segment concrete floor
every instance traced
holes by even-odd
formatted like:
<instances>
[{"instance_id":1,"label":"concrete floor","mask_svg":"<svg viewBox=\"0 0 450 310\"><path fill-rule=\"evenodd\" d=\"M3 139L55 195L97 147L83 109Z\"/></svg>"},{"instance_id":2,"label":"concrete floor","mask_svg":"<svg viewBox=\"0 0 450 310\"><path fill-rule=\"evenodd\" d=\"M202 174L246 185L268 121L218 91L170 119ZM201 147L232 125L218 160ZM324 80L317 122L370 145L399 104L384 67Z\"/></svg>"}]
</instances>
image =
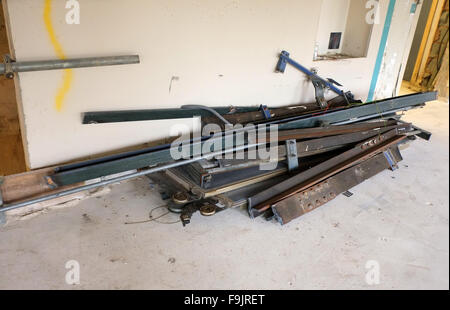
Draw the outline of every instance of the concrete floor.
<instances>
[{"instance_id":1,"label":"concrete floor","mask_svg":"<svg viewBox=\"0 0 450 310\"><path fill-rule=\"evenodd\" d=\"M396 172L386 171L351 190L354 194L350 199L343 196L283 227L261 219L251 220L243 210L231 210L210 218L195 215L191 225L184 228L180 223L169 225L154 222L127 226L123 222L147 218L150 209L162 204L158 194L148 188L148 181L142 177L113 187L109 194L81 201L77 206L51 211L26 220L15 221L0 229L0 289L299 289L449 289L449 105L445 102L431 102L426 108L408 112L405 119L433 132L432 141L417 140L402 152L404 160ZM71 259L80 263L80 285L69 285L65 283L66 263ZM371 260L379 262L380 284L371 286L366 283L366 263Z\"/></svg>"}]
</instances>

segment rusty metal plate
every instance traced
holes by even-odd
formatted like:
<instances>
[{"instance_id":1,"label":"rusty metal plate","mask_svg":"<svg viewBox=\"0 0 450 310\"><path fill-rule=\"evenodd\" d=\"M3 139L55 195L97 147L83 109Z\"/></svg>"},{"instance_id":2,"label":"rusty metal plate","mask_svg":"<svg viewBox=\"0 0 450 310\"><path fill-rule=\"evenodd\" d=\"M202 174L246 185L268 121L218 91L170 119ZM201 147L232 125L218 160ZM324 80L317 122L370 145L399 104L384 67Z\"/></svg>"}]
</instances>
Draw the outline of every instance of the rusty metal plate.
<instances>
[{"instance_id":1,"label":"rusty metal plate","mask_svg":"<svg viewBox=\"0 0 450 310\"><path fill-rule=\"evenodd\" d=\"M384 170L388 169L391 165L386 158L384 153L381 153L339 173L307 189L276 203L272 206L272 210L279 223L285 224L319 207L355 186L372 177ZM395 163L402 161L396 146L391 153L394 157Z\"/></svg>"}]
</instances>

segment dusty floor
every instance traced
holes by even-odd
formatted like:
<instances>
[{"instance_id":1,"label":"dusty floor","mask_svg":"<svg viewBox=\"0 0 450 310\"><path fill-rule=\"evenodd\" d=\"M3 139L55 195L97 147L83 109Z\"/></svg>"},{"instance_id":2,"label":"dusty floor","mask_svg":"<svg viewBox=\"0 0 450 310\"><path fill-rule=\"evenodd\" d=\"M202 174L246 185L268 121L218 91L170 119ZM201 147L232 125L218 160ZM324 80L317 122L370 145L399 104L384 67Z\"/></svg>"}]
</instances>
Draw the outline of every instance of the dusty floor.
<instances>
[{"instance_id":1,"label":"dusty floor","mask_svg":"<svg viewBox=\"0 0 450 310\"><path fill-rule=\"evenodd\" d=\"M431 142L418 140L402 152L404 160L396 172L386 171L353 189L354 196L347 198L343 196L283 227L260 219L251 220L243 210L231 210L207 219L196 214L191 225L184 228L180 223L169 225L154 222L127 226L123 222L147 218L150 209L162 204L158 194L149 190L147 178L137 179L115 186L110 194L99 198L90 198L73 207L51 211L27 220L17 221L0 228L0 289L277 289L449 289L449 104L441 102L433 102L423 109L408 112L406 119L434 133ZM66 285L66 261L75 260L80 263L80 285ZM373 260L379 263L380 283L371 286L366 283L366 263Z\"/></svg>"}]
</instances>

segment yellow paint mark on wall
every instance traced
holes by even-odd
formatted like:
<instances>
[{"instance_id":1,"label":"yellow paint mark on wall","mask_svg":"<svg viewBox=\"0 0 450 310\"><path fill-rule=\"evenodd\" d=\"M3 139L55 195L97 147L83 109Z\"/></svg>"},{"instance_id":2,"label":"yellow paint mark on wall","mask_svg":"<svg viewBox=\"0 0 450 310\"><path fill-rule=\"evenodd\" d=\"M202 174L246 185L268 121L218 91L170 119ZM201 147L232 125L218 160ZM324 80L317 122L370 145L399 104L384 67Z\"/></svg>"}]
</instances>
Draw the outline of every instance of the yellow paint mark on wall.
<instances>
[{"instance_id":1,"label":"yellow paint mark on wall","mask_svg":"<svg viewBox=\"0 0 450 310\"><path fill-rule=\"evenodd\" d=\"M66 57L61 45L58 40L56 36L52 22L51 14L52 10L52 0L45 0L44 11L43 17L47 32L56 54L59 59L65 59ZM55 98L55 109L58 111L62 111L65 98L71 87L72 82L73 78L73 73L72 69L64 69L63 80L62 86L59 89Z\"/></svg>"}]
</instances>

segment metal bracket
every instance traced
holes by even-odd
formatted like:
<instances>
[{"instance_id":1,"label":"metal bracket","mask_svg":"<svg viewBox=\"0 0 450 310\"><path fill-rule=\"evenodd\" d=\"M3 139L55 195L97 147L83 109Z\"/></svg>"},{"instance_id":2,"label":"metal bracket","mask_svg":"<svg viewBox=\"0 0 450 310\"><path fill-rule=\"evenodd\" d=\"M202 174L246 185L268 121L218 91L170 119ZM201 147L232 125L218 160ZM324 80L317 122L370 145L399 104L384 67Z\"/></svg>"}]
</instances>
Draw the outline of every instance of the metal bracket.
<instances>
[{"instance_id":1,"label":"metal bracket","mask_svg":"<svg viewBox=\"0 0 450 310\"><path fill-rule=\"evenodd\" d=\"M13 79L14 77L14 72L12 67L12 63L16 61L10 57L12 56L8 55L10 54L7 54L3 55L3 60L5 68L5 77L9 79Z\"/></svg>"},{"instance_id":2,"label":"metal bracket","mask_svg":"<svg viewBox=\"0 0 450 310\"><path fill-rule=\"evenodd\" d=\"M297 146L296 141L295 139L291 139L286 141L286 152L288 167L288 171L292 171L298 168L299 164L298 161Z\"/></svg>"},{"instance_id":3,"label":"metal bracket","mask_svg":"<svg viewBox=\"0 0 450 310\"><path fill-rule=\"evenodd\" d=\"M2 225L6 223L6 213L0 209L0 220L0 225ZM3 206L3 199L1 190L1 186L4 180L2 176L0 176L0 208Z\"/></svg>"},{"instance_id":4,"label":"metal bracket","mask_svg":"<svg viewBox=\"0 0 450 310\"><path fill-rule=\"evenodd\" d=\"M338 95L343 97L347 104L351 102L355 101L351 92L345 92L334 85L343 86L331 78L325 79L317 75L317 70L310 70L306 68L300 64L291 59L287 51L282 51L279 56L279 59L276 68L276 72L284 73L288 63L308 76L312 83L315 88L316 100L321 109L325 109L328 105L328 104L324 97L325 90L329 89Z\"/></svg>"},{"instance_id":5,"label":"metal bracket","mask_svg":"<svg viewBox=\"0 0 450 310\"><path fill-rule=\"evenodd\" d=\"M348 191L346 191L342 193L345 197L349 197L353 196L353 193L347 190Z\"/></svg>"},{"instance_id":6,"label":"metal bracket","mask_svg":"<svg viewBox=\"0 0 450 310\"><path fill-rule=\"evenodd\" d=\"M418 127L411 124L412 131L406 133L407 136L417 136L427 141L428 141L431 139L432 133L428 131ZM408 123L402 120L398 120L398 122L405 124L407 124Z\"/></svg>"},{"instance_id":7,"label":"metal bracket","mask_svg":"<svg viewBox=\"0 0 450 310\"><path fill-rule=\"evenodd\" d=\"M325 109L328 105L328 104L324 96L325 92L327 88L326 85L319 80L314 78L311 78L311 81L315 89L315 97L316 101L320 107L320 108Z\"/></svg>"},{"instance_id":8,"label":"metal bracket","mask_svg":"<svg viewBox=\"0 0 450 310\"><path fill-rule=\"evenodd\" d=\"M396 162L395 158L390 149L387 150L383 152L383 153L389 164L392 171L396 171L394 170L398 169L397 160Z\"/></svg>"},{"instance_id":9,"label":"metal bracket","mask_svg":"<svg viewBox=\"0 0 450 310\"><path fill-rule=\"evenodd\" d=\"M185 226L191 222L191 219L194 214L194 213L199 212L204 216L211 216L225 209L221 208L218 208L212 200L203 200L201 201L196 201L187 205L183 208L181 213L180 216L180 220L184 227Z\"/></svg>"},{"instance_id":10,"label":"metal bracket","mask_svg":"<svg viewBox=\"0 0 450 310\"><path fill-rule=\"evenodd\" d=\"M181 222L183 226L185 226L190 223L192 217L195 212L199 211L200 206L196 203L192 203L190 204L185 206L182 211L180 217Z\"/></svg>"},{"instance_id":11,"label":"metal bracket","mask_svg":"<svg viewBox=\"0 0 450 310\"><path fill-rule=\"evenodd\" d=\"M271 118L271 114L267 106L266 105L262 105L261 104L260 109L265 119L267 120Z\"/></svg>"}]
</instances>

